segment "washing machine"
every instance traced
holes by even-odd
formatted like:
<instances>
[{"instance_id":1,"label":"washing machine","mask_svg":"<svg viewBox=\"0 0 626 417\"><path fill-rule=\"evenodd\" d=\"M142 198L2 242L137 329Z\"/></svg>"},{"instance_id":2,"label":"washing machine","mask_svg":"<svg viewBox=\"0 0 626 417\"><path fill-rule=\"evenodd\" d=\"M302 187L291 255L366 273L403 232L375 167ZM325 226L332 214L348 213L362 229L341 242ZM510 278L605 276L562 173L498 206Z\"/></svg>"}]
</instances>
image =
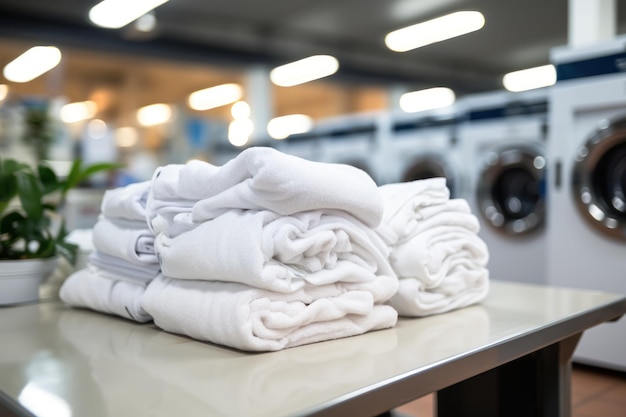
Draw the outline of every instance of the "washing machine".
<instances>
[{"instance_id":1,"label":"washing machine","mask_svg":"<svg viewBox=\"0 0 626 417\"><path fill-rule=\"evenodd\" d=\"M377 184L381 184L379 174L374 160L378 150L379 121L380 113L358 113L321 120L317 123L314 131L317 135L321 153L320 158L322 162L347 164L361 169L370 175Z\"/></svg>"},{"instance_id":2,"label":"washing machine","mask_svg":"<svg viewBox=\"0 0 626 417\"><path fill-rule=\"evenodd\" d=\"M463 166L460 159L458 138L456 132L458 121L458 115L456 106L451 106L444 109L422 112L416 114L404 113L392 114L386 124L388 133L383 145L384 150L379 161L380 170L385 174L384 178L386 183L397 183L436 177L444 177L452 197L458 197L463 194L464 182Z\"/></svg>"},{"instance_id":3,"label":"washing machine","mask_svg":"<svg viewBox=\"0 0 626 417\"><path fill-rule=\"evenodd\" d=\"M591 289L626 294L626 65L626 37L619 37L609 42L575 50L564 47L552 49L551 59L557 70L557 83L551 88L550 101L551 116L548 224L548 282L553 285ZM597 366L626 371L626 318L615 322L602 324L584 333L574 354L574 361Z\"/></svg>"},{"instance_id":4,"label":"washing machine","mask_svg":"<svg viewBox=\"0 0 626 417\"><path fill-rule=\"evenodd\" d=\"M489 269L491 279L510 281L546 284L546 191L547 151L547 90L535 90L522 93L499 91L468 96L463 100L464 114L458 132L468 170L469 189L466 198L480 222L480 236L488 246L490 254Z\"/></svg>"}]
</instances>

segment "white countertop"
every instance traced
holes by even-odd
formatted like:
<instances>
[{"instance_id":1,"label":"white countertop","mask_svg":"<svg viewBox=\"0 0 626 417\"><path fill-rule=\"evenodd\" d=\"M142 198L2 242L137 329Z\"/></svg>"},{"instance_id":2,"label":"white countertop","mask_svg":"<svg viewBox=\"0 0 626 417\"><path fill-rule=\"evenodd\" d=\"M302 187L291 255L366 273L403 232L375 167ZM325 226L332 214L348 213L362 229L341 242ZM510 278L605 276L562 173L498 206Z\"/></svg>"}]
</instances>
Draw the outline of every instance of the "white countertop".
<instances>
[{"instance_id":1,"label":"white countertop","mask_svg":"<svg viewBox=\"0 0 626 417\"><path fill-rule=\"evenodd\" d=\"M72 309L55 302L0 308L0 390L39 416L139 417L144 416L256 416L353 415L345 412L365 409L372 404L394 407L571 336L626 312L625 295L507 283L492 281L491 293L482 304L429 318L400 319L396 327L353 337L314 344L268 353L246 353L167 333L150 324L138 324L119 318L85 310Z\"/></svg>"}]
</instances>

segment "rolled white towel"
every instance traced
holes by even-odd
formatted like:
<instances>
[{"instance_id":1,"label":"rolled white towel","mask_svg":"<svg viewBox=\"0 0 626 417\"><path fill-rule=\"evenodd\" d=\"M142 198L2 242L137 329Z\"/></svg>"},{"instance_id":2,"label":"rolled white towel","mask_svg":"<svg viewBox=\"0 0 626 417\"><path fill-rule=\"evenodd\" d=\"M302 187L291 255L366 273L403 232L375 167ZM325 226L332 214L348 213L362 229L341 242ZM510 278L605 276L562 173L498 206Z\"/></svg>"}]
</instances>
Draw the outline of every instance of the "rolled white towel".
<instances>
[{"instance_id":1,"label":"rolled white towel","mask_svg":"<svg viewBox=\"0 0 626 417\"><path fill-rule=\"evenodd\" d=\"M145 221L147 200L150 188L150 181L141 182L130 184L126 186L105 191L101 204L101 213L105 216L111 218L141 221Z\"/></svg>"},{"instance_id":2,"label":"rolled white towel","mask_svg":"<svg viewBox=\"0 0 626 417\"><path fill-rule=\"evenodd\" d=\"M139 322L149 322L152 318L141 306L141 299L146 289L145 285L135 284L129 282L112 280L104 277L99 274L97 269L91 268L85 268L75 272L68 277L61 287L59 295L62 301L71 306L75 307L86 308L104 313L116 315Z\"/></svg>"},{"instance_id":3,"label":"rolled white towel","mask_svg":"<svg viewBox=\"0 0 626 417\"><path fill-rule=\"evenodd\" d=\"M155 242L163 274L173 278L228 281L237 282L264 289L281 292L292 292L301 288L307 283L319 285L342 281L347 282L363 282L374 281L379 274L396 278L388 260L389 248L371 228L345 213L318 210L283 216L270 211L230 210L213 220L204 222L192 229L173 238L160 234Z\"/></svg>"},{"instance_id":4,"label":"rolled white towel","mask_svg":"<svg viewBox=\"0 0 626 417\"><path fill-rule=\"evenodd\" d=\"M388 305L375 304L372 293L362 290L353 290L341 284L332 284L321 286L306 286L295 292L285 294L262 290L237 283L181 280L160 276L151 282L143 298L142 306L154 319L156 325L167 331L186 335L196 339L249 351L274 351L305 344L357 335L369 331L392 327L397 322L397 312Z\"/></svg>"},{"instance_id":5,"label":"rolled white towel","mask_svg":"<svg viewBox=\"0 0 626 417\"><path fill-rule=\"evenodd\" d=\"M192 200L198 200L193 209L193 222L198 223L213 219L229 209L270 210L282 215L290 215L299 212L322 209L342 210L356 217L370 227L380 224L383 208L376 183L367 173L350 165L321 163L307 160L267 147L252 147L245 150L222 166L217 167L205 162L191 161L184 165L162 170L153 183L154 202L151 206L159 208L159 200L173 201L179 204ZM151 210L153 218L155 210Z\"/></svg>"},{"instance_id":6,"label":"rolled white towel","mask_svg":"<svg viewBox=\"0 0 626 417\"><path fill-rule=\"evenodd\" d=\"M148 228L145 219L141 221L128 221L100 216L93 229L92 239L95 249L103 253L137 264L154 264L158 263L157 257L154 248L154 242L155 236Z\"/></svg>"}]
</instances>

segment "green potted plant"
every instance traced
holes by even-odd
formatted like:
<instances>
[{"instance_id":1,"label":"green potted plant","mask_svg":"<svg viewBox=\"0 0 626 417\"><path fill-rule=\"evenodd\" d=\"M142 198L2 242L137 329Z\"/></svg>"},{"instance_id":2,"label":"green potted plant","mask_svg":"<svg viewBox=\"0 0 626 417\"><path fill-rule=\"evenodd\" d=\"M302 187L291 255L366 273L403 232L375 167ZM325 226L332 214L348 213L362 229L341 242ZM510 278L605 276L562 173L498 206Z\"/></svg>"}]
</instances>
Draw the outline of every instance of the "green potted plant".
<instances>
[{"instance_id":1,"label":"green potted plant","mask_svg":"<svg viewBox=\"0 0 626 417\"><path fill-rule=\"evenodd\" d=\"M61 212L68 192L96 173L116 169L120 165L109 163L100 163L86 166L79 160L74 161L66 178L60 178L49 166L41 161L36 167L11 159L0 159L0 305L38 300L38 286L54 270L59 256L66 258L71 265L75 263L78 247L66 240L68 233Z\"/></svg>"}]
</instances>

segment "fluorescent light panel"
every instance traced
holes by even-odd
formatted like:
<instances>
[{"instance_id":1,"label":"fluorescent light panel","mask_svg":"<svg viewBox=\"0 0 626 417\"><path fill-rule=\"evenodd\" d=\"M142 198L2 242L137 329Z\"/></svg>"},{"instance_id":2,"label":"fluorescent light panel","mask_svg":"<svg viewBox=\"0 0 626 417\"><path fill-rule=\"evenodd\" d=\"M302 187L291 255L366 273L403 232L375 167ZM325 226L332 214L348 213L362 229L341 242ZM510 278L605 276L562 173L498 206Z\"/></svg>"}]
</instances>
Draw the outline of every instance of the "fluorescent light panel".
<instances>
[{"instance_id":1,"label":"fluorescent light panel","mask_svg":"<svg viewBox=\"0 0 626 417\"><path fill-rule=\"evenodd\" d=\"M424 22L390 32L385 38L385 43L389 49L398 52L403 52L407 51L466 34L480 29L484 26L485 22L484 16L480 12L474 11L460 11Z\"/></svg>"},{"instance_id":2,"label":"fluorescent light panel","mask_svg":"<svg viewBox=\"0 0 626 417\"><path fill-rule=\"evenodd\" d=\"M311 129L313 124L311 117L303 114L293 114L274 118L269 121L267 127L268 134L274 139L280 140L284 139L293 134L305 133Z\"/></svg>"},{"instance_id":3,"label":"fluorescent light panel","mask_svg":"<svg viewBox=\"0 0 626 417\"><path fill-rule=\"evenodd\" d=\"M191 93L188 99L188 104L192 109L201 111L215 108L236 102L236 101L240 100L243 94L243 90L241 86L237 84L229 83L231 84L224 84L204 89Z\"/></svg>"},{"instance_id":4,"label":"fluorescent light panel","mask_svg":"<svg viewBox=\"0 0 626 417\"><path fill-rule=\"evenodd\" d=\"M159 6L167 2L169 0L104 0L91 8L89 12L89 19L96 25L107 28L116 29L123 27Z\"/></svg>"},{"instance_id":5,"label":"fluorescent light panel","mask_svg":"<svg viewBox=\"0 0 626 417\"><path fill-rule=\"evenodd\" d=\"M556 80L556 68L552 65L546 65L517 71L506 74L503 78L503 84L506 89L513 92L517 92L535 89L549 86L555 84Z\"/></svg>"},{"instance_id":6,"label":"fluorescent light panel","mask_svg":"<svg viewBox=\"0 0 626 417\"><path fill-rule=\"evenodd\" d=\"M90 119L96 115L97 109L96 103L92 101L85 101L83 102L77 102L66 104L60 109L60 118L63 122L68 123L72 123Z\"/></svg>"},{"instance_id":7,"label":"fluorescent light panel","mask_svg":"<svg viewBox=\"0 0 626 417\"><path fill-rule=\"evenodd\" d=\"M270 73L270 78L273 83L279 86L285 87L289 87L301 84L332 75L339 69L339 62L335 57L328 55L315 55L274 68Z\"/></svg>"},{"instance_id":8,"label":"fluorescent light panel","mask_svg":"<svg viewBox=\"0 0 626 417\"><path fill-rule=\"evenodd\" d=\"M405 93L400 98L400 108L407 113L411 113L447 107L453 104L456 99L455 94L451 89L444 87L437 87L433 88Z\"/></svg>"},{"instance_id":9,"label":"fluorescent light panel","mask_svg":"<svg viewBox=\"0 0 626 417\"><path fill-rule=\"evenodd\" d=\"M31 48L13 60L4 67L3 74L7 80L19 83L23 83L28 82L36 78L57 66L61 60L61 53L59 49L53 46L36 46Z\"/></svg>"},{"instance_id":10,"label":"fluorescent light panel","mask_svg":"<svg viewBox=\"0 0 626 417\"><path fill-rule=\"evenodd\" d=\"M171 106L161 103L157 103L140 108L137 112L137 119L139 123L143 126L152 126L168 122L171 118L172 114Z\"/></svg>"}]
</instances>

